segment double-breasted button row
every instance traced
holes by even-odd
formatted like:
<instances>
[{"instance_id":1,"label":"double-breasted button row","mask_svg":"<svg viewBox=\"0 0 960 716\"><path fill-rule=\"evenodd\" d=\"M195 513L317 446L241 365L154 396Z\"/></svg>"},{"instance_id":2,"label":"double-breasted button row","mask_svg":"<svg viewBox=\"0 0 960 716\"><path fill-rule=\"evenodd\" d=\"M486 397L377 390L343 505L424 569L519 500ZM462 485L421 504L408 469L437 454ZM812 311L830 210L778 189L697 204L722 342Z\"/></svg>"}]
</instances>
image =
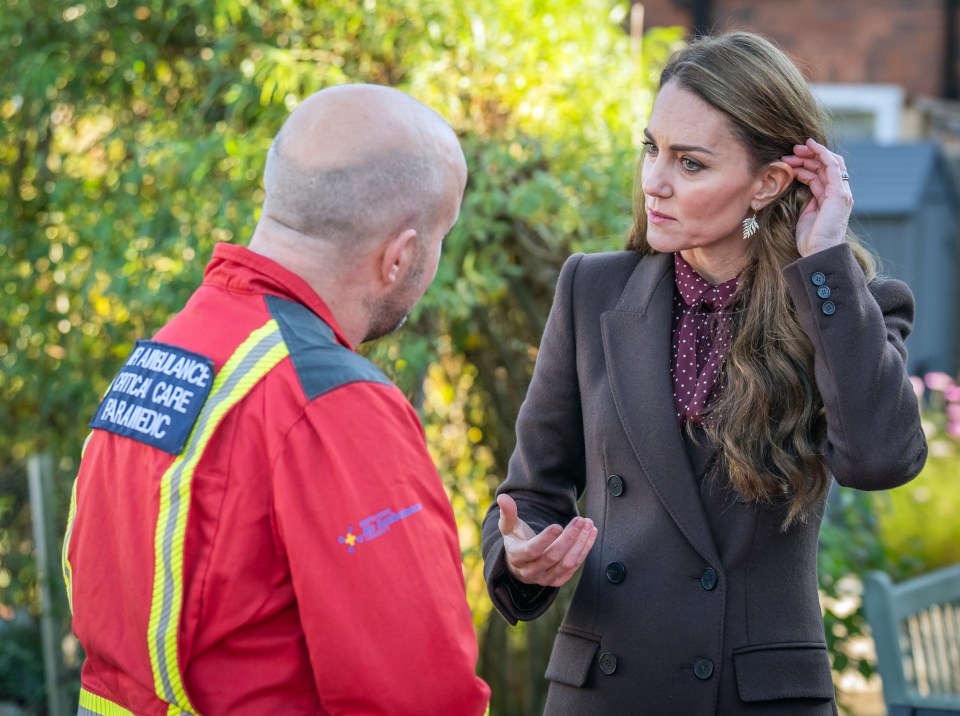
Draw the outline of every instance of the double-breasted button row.
<instances>
[{"instance_id":1,"label":"double-breasted button row","mask_svg":"<svg viewBox=\"0 0 960 716\"><path fill-rule=\"evenodd\" d=\"M618 584L624 581L626 574L626 567L622 562L612 561L606 567L605 573L607 580L613 584ZM618 667L618 660L615 654L608 652L604 652L599 657L599 667L601 672L606 675L611 675L615 673ZM623 495L625 488L625 482L621 475L612 474L607 477L607 490L612 497L619 497ZM698 679L707 679L712 675L714 668L713 662L705 657L696 661L694 665L694 672ZM700 578L700 583L704 590L712 590L718 585L719 577L715 569L707 567L703 572Z\"/></svg>"},{"instance_id":2,"label":"double-breasted button row","mask_svg":"<svg viewBox=\"0 0 960 716\"><path fill-rule=\"evenodd\" d=\"M832 293L830 287L826 285L826 275L818 271L811 275L811 281L817 288L817 293L818 297L824 300L821 306L821 310L824 315L831 316L836 312L836 304L832 301L828 300Z\"/></svg>"},{"instance_id":3,"label":"double-breasted button row","mask_svg":"<svg viewBox=\"0 0 960 716\"><path fill-rule=\"evenodd\" d=\"M605 573L608 580L614 584L619 584L624 580L626 571L624 564L618 561L613 561L607 565ZM622 496L624 489L624 482L622 476L613 474L607 477L607 487L608 491L612 496L617 497ZM614 660L614 669L615 667L615 658L610 655Z\"/></svg>"},{"instance_id":4,"label":"double-breasted button row","mask_svg":"<svg viewBox=\"0 0 960 716\"><path fill-rule=\"evenodd\" d=\"M618 584L622 582L625 578L626 570L625 565L619 561L612 561L606 567L605 573L607 578L611 583ZM699 579L700 584L704 590L709 591L715 589L719 581L719 576L716 570L711 567L706 567L702 573Z\"/></svg>"},{"instance_id":5,"label":"double-breasted button row","mask_svg":"<svg viewBox=\"0 0 960 716\"><path fill-rule=\"evenodd\" d=\"M709 679L713 675L715 667L713 661L707 657L703 657L698 659L694 662L693 669L694 674L698 679L703 680ZM611 675L615 673L618 667L618 659L612 652L604 652L599 657L599 666L602 673L606 675Z\"/></svg>"}]
</instances>

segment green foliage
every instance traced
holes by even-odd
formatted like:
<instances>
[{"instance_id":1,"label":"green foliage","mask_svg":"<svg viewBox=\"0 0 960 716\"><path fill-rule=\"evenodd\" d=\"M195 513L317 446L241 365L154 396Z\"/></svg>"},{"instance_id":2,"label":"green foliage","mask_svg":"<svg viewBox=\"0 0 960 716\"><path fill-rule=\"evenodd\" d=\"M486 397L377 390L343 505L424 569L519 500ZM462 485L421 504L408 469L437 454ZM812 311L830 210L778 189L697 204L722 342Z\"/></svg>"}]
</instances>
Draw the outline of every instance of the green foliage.
<instances>
[{"instance_id":1,"label":"green foliage","mask_svg":"<svg viewBox=\"0 0 960 716\"><path fill-rule=\"evenodd\" d=\"M23 509L28 502L26 474L19 466L10 465L0 468L0 624L12 616L9 607L18 607L36 613L38 595L36 562L33 555L32 522L29 510Z\"/></svg>"},{"instance_id":2,"label":"green foliage","mask_svg":"<svg viewBox=\"0 0 960 716\"><path fill-rule=\"evenodd\" d=\"M30 619L19 618L15 621L7 622L0 619L0 702L13 703L24 709L24 713L37 714L46 713L45 705L46 701L42 655L37 638L37 627Z\"/></svg>"}]
</instances>

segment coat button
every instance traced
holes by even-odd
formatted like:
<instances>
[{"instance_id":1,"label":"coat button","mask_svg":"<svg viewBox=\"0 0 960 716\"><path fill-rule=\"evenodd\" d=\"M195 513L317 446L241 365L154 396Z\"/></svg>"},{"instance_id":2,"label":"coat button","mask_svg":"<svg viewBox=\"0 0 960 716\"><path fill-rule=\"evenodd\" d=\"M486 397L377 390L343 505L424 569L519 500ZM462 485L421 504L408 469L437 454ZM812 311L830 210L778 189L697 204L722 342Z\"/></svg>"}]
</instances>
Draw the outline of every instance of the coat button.
<instances>
[{"instance_id":1,"label":"coat button","mask_svg":"<svg viewBox=\"0 0 960 716\"><path fill-rule=\"evenodd\" d=\"M716 586L718 582L718 574L713 568L707 567L703 572L700 578L701 587L706 590L713 590Z\"/></svg>"},{"instance_id":2,"label":"coat button","mask_svg":"<svg viewBox=\"0 0 960 716\"><path fill-rule=\"evenodd\" d=\"M823 273L818 271L812 274L811 280L814 285L821 286L826 283L826 278Z\"/></svg>"},{"instance_id":3,"label":"coat button","mask_svg":"<svg viewBox=\"0 0 960 716\"><path fill-rule=\"evenodd\" d=\"M610 494L616 497L618 497L622 495L624 488L624 482L621 476L615 474L609 476L607 480L607 487Z\"/></svg>"},{"instance_id":4,"label":"coat button","mask_svg":"<svg viewBox=\"0 0 960 716\"><path fill-rule=\"evenodd\" d=\"M831 289L826 285L820 285L817 290L817 295L822 299L826 299L830 297L831 293Z\"/></svg>"},{"instance_id":5,"label":"coat button","mask_svg":"<svg viewBox=\"0 0 960 716\"><path fill-rule=\"evenodd\" d=\"M699 658L694 665L694 672L697 678L704 680L709 679L714 670L714 664L709 658Z\"/></svg>"},{"instance_id":6,"label":"coat button","mask_svg":"<svg viewBox=\"0 0 960 716\"><path fill-rule=\"evenodd\" d=\"M831 301L825 301L821 306L821 310L825 315L830 316L836 312L836 308L835 304Z\"/></svg>"},{"instance_id":7,"label":"coat button","mask_svg":"<svg viewBox=\"0 0 960 716\"><path fill-rule=\"evenodd\" d=\"M614 561L607 565L606 570L606 576L609 581L615 584L622 582L625 577L625 567L620 561Z\"/></svg>"},{"instance_id":8,"label":"coat button","mask_svg":"<svg viewBox=\"0 0 960 716\"><path fill-rule=\"evenodd\" d=\"M603 673L608 675L612 674L616 671L618 663L615 655L605 651L599 658L599 662L600 668Z\"/></svg>"}]
</instances>

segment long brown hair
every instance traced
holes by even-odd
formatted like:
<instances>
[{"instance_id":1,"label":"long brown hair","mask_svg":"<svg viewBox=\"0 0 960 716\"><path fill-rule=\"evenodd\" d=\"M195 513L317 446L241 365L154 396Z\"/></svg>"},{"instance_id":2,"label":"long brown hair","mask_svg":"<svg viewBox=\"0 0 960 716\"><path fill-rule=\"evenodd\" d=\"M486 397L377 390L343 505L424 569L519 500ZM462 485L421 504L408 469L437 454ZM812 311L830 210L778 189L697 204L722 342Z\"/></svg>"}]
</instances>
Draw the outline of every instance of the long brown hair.
<instances>
[{"instance_id":1,"label":"long brown hair","mask_svg":"<svg viewBox=\"0 0 960 716\"><path fill-rule=\"evenodd\" d=\"M783 528L806 520L828 488L831 476L823 453L827 433L823 402L814 378L814 347L800 326L782 271L787 264L800 258L794 232L800 213L812 194L806 186L795 180L777 199L756 213L761 229L750 240L748 262L741 274L734 306L733 339L723 368L721 393L705 411L705 430L726 468L733 488L748 500L788 506ZM826 145L825 118L801 73L787 56L766 39L749 32L736 32L698 40L673 56L660 77L660 88L673 81L726 115L757 169L776 161L810 138ZM646 254L656 253L646 239L647 221L638 166L634 192L634 223L627 238L627 248ZM846 236L868 280L875 276L875 263L850 230Z\"/></svg>"}]
</instances>

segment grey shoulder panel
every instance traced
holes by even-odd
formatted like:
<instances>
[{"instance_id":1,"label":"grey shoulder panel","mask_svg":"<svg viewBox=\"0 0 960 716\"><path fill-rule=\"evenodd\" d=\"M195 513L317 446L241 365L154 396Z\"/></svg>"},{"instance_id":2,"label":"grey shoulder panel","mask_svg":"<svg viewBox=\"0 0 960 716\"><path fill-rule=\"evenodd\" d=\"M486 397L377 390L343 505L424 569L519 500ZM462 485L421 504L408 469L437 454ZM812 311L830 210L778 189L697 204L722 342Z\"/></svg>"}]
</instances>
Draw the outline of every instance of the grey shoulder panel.
<instances>
[{"instance_id":1,"label":"grey shoulder panel","mask_svg":"<svg viewBox=\"0 0 960 716\"><path fill-rule=\"evenodd\" d=\"M337 342L332 329L319 317L301 304L274 296L266 295L265 299L270 314L278 324L297 375L308 400L312 400L338 387L355 382L369 382L392 385L389 379L372 363Z\"/></svg>"}]
</instances>

